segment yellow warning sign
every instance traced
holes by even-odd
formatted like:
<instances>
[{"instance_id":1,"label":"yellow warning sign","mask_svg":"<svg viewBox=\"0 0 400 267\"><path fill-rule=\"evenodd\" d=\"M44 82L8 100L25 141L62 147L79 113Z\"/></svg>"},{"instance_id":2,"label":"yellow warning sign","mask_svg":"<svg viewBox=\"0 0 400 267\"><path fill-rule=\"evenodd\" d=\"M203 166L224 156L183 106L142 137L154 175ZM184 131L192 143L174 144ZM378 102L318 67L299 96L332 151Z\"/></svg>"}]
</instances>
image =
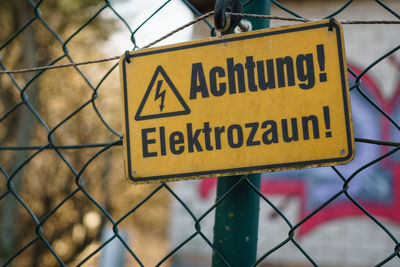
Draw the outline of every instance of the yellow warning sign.
<instances>
[{"instance_id":1,"label":"yellow warning sign","mask_svg":"<svg viewBox=\"0 0 400 267\"><path fill-rule=\"evenodd\" d=\"M144 182L203 177L219 175L261 172L297 168L335 165L350 162L354 155L354 145L343 39L341 25L336 21L323 20L316 22L220 37L137 51L121 57L120 63L124 119L124 152L127 177L135 182Z\"/></svg>"}]
</instances>

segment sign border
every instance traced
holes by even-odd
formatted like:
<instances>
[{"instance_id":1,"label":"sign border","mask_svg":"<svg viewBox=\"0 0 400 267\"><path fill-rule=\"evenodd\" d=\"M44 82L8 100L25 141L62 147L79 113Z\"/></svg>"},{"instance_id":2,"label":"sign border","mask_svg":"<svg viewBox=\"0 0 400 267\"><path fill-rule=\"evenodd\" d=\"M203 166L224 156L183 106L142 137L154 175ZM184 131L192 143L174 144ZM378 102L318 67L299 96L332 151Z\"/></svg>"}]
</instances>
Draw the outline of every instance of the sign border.
<instances>
[{"instance_id":1,"label":"sign border","mask_svg":"<svg viewBox=\"0 0 400 267\"><path fill-rule=\"evenodd\" d=\"M253 173L257 171L263 172L272 171L291 169L298 169L302 167L316 167L330 165L336 162L340 163L351 159L355 155L353 150L354 144L352 136L350 110L346 91L348 83L345 74L344 53L343 41L341 33L341 27L336 20L325 20L309 25L300 26L295 28L281 27L274 29L262 30L258 32L237 36L233 35L207 41L196 41L193 43L180 44L163 48L156 48L136 51L127 58L126 53L121 59L122 67L125 121L125 135L126 149L127 171L130 180L135 183L143 183L155 181L164 181L188 179L193 179L197 177L204 177L219 174L226 175L239 174L245 172L249 172ZM320 28L326 27L328 31L335 29L338 48L339 63L342 88L342 92L347 138L347 155L341 157L318 160L302 161L286 163L264 165L245 167L222 169L163 175L140 177L135 178L132 174L131 157L131 147L129 135L129 118L126 73L126 63L132 58L161 53L218 44L274 35Z\"/></svg>"}]
</instances>

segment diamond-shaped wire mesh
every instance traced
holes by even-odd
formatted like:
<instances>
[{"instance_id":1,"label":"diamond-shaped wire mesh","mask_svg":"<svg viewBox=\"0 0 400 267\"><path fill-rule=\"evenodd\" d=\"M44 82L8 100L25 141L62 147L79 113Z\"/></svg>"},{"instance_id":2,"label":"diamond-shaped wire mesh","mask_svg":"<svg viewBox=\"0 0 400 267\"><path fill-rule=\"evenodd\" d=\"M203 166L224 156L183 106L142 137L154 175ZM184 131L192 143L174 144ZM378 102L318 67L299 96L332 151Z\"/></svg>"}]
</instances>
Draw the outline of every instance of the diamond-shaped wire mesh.
<instances>
[{"instance_id":1,"label":"diamond-shaped wire mesh","mask_svg":"<svg viewBox=\"0 0 400 267\"><path fill-rule=\"evenodd\" d=\"M3 265L25 266L94 265L100 263L100 253L116 239L123 246L132 265L167 264L173 255L192 240L199 238L228 265L235 265L214 248L212 240L202 227L204 221L227 196L220 198L202 214L195 214L170 182L153 185L127 186L123 180L120 105L117 62L112 62L45 70L19 74L0 74L0 151L0 260ZM125 7L133 10L134 15L144 19L137 25L131 25L125 17L123 10L118 10L114 1L87 0L83 1L5 1L1 2L0 65L2 70L16 69L76 62L107 56L107 40L116 30L132 41L127 49L136 50L144 45L137 37L147 23L164 11L171 1L162 1L143 16L140 4ZM260 251L255 265L265 264L273 253L290 243L300 252L311 265L318 265L312 254L304 249L296 235L302 226L335 201L346 199L391 240L393 250L385 252L385 257L375 264L379 267L400 257L399 241L382 220L369 211L351 192L352 182L373 165L398 155L400 126L396 120L396 110L389 111L366 92L362 80L382 61L392 57L400 48L398 44L380 54L363 69L349 67L350 89L381 116L393 134L381 140L373 140L356 136L356 142L382 147L384 152L370 155L367 163L359 166L349 175L332 166L332 172L340 182L341 188L326 197L320 204L298 221L290 220L283 210L244 176L238 183L246 183L260 198L262 205L268 206L288 228L287 237L268 250ZM169 201L175 201L184 209L191 222L192 232L178 246L165 249ZM349 10L354 1L338 1L328 15L315 13L318 19L339 16ZM371 1L371 9L379 9L390 15L393 20L400 20L399 11L391 8L391 2ZM274 9L290 17L302 18L299 11L277 1L271 0ZM135 242L129 241L125 232L129 228L134 228ZM183 1L189 11L202 15L187 1ZM152 40L159 38L151 30L146 29ZM110 228L110 235L103 235L101 229ZM177 16L170 11L169 16Z\"/></svg>"}]
</instances>

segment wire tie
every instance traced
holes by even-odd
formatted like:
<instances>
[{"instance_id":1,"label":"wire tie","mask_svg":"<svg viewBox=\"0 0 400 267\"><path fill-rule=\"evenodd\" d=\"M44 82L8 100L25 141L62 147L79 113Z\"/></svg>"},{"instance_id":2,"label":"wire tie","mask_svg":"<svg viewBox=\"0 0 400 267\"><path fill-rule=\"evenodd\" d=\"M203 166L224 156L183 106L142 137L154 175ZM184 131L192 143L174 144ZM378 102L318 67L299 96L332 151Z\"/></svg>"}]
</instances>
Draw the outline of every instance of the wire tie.
<instances>
[{"instance_id":1,"label":"wire tie","mask_svg":"<svg viewBox=\"0 0 400 267\"><path fill-rule=\"evenodd\" d=\"M328 30L328 31L332 31L333 29L334 24L335 20L332 16L329 21Z\"/></svg>"},{"instance_id":2,"label":"wire tie","mask_svg":"<svg viewBox=\"0 0 400 267\"><path fill-rule=\"evenodd\" d=\"M127 49L125 52L125 59L128 64L131 62L129 54L129 52Z\"/></svg>"}]
</instances>

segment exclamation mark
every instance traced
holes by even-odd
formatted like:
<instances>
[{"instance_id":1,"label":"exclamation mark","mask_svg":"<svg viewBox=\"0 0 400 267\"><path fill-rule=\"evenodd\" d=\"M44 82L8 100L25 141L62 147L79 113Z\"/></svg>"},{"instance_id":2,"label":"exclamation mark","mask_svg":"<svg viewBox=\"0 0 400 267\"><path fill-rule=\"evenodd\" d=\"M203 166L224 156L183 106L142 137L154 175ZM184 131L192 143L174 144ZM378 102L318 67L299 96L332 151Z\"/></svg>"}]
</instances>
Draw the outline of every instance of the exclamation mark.
<instances>
[{"instance_id":1,"label":"exclamation mark","mask_svg":"<svg viewBox=\"0 0 400 267\"><path fill-rule=\"evenodd\" d=\"M321 44L316 46L317 50L317 55L319 66L321 72L319 75L320 82L326 82L327 80L327 75L325 72L325 61L324 46Z\"/></svg>"},{"instance_id":2,"label":"exclamation mark","mask_svg":"<svg viewBox=\"0 0 400 267\"><path fill-rule=\"evenodd\" d=\"M330 128L330 115L329 108L328 106L324 106L323 108L324 118L325 126L327 130L326 133L326 137L329 138L327 137L332 137L332 132L330 130L331 126Z\"/></svg>"}]
</instances>

